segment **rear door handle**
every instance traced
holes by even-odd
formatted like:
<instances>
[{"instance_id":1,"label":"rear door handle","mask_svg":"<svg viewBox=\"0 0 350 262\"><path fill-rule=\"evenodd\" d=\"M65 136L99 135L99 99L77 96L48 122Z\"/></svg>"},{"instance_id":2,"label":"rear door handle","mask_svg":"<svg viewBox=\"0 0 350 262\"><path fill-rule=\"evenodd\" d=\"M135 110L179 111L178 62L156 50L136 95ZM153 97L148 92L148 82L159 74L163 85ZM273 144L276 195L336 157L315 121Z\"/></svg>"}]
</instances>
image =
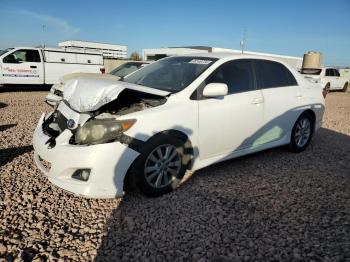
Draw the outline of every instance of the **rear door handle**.
<instances>
[{"instance_id":1,"label":"rear door handle","mask_svg":"<svg viewBox=\"0 0 350 262\"><path fill-rule=\"evenodd\" d=\"M29 67L31 68L36 68L38 67L33 65L31 66Z\"/></svg>"},{"instance_id":2,"label":"rear door handle","mask_svg":"<svg viewBox=\"0 0 350 262\"><path fill-rule=\"evenodd\" d=\"M255 98L252 100L252 104L259 104L263 103L263 98Z\"/></svg>"},{"instance_id":3,"label":"rear door handle","mask_svg":"<svg viewBox=\"0 0 350 262\"><path fill-rule=\"evenodd\" d=\"M301 98L303 95L301 93L297 93L296 96L296 98Z\"/></svg>"}]
</instances>

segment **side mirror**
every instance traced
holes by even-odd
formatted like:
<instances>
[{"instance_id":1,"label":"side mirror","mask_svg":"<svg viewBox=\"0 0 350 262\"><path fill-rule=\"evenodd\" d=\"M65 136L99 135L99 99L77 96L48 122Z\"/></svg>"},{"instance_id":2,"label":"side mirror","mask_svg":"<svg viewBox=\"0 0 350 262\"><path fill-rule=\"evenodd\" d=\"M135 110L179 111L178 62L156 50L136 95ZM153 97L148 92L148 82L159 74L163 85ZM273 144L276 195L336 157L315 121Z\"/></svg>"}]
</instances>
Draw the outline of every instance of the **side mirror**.
<instances>
[{"instance_id":1,"label":"side mirror","mask_svg":"<svg viewBox=\"0 0 350 262\"><path fill-rule=\"evenodd\" d=\"M226 96L228 93L228 88L226 84L222 83L211 83L207 85L206 85L203 91L203 96L206 97L210 98L222 96Z\"/></svg>"}]
</instances>

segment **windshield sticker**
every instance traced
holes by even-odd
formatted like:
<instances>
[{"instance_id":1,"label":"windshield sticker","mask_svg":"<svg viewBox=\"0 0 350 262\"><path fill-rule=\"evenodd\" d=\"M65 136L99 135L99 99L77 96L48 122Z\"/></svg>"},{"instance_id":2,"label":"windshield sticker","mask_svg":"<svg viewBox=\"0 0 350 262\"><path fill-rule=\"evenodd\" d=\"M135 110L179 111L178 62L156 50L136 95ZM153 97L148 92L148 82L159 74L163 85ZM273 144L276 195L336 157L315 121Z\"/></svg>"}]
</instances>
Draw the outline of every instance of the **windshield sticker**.
<instances>
[{"instance_id":1,"label":"windshield sticker","mask_svg":"<svg viewBox=\"0 0 350 262\"><path fill-rule=\"evenodd\" d=\"M194 59L192 60L188 63L193 64L198 64L207 65L211 63L213 61L209 60Z\"/></svg>"}]
</instances>

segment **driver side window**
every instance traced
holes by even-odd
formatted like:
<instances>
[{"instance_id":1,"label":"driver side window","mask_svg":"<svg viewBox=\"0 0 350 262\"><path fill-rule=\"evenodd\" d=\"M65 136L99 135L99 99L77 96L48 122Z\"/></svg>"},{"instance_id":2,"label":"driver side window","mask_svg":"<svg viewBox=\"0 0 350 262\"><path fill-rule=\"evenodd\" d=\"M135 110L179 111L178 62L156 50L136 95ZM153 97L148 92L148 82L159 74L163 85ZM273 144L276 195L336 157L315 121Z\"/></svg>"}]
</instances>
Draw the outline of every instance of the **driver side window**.
<instances>
[{"instance_id":1,"label":"driver side window","mask_svg":"<svg viewBox=\"0 0 350 262\"><path fill-rule=\"evenodd\" d=\"M232 94L250 91L255 89L254 81L254 77L253 73L251 60L247 59L241 59L233 61L225 63L221 66L207 79L206 84L213 83L223 83L227 84L228 88L228 94Z\"/></svg>"},{"instance_id":2,"label":"driver side window","mask_svg":"<svg viewBox=\"0 0 350 262\"><path fill-rule=\"evenodd\" d=\"M36 50L27 50L23 49L21 50L17 50L14 52L6 56L3 60L4 63L13 63L32 62L41 62L40 56L38 51Z\"/></svg>"}]
</instances>

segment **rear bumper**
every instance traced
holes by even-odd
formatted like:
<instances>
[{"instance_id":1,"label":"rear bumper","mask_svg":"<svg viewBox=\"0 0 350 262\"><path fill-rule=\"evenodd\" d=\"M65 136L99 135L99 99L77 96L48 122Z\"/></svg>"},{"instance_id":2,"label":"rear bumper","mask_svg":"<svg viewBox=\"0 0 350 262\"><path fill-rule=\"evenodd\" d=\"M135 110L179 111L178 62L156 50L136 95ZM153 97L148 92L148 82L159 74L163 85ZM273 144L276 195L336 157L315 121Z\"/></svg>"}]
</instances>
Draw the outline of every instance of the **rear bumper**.
<instances>
[{"instance_id":1,"label":"rear bumper","mask_svg":"<svg viewBox=\"0 0 350 262\"><path fill-rule=\"evenodd\" d=\"M49 148L46 142L51 138L42 132L42 124L44 115L42 115L33 135L34 159L37 166L52 183L63 189L78 195L95 198L111 198L124 196L123 188L125 176L130 166L139 154L139 153L118 142L87 146L70 145L69 141L72 135L71 131L67 129L60 134L56 139L56 144L53 148ZM85 182L72 178L72 174L78 169L91 169L88 181Z\"/></svg>"}]
</instances>

